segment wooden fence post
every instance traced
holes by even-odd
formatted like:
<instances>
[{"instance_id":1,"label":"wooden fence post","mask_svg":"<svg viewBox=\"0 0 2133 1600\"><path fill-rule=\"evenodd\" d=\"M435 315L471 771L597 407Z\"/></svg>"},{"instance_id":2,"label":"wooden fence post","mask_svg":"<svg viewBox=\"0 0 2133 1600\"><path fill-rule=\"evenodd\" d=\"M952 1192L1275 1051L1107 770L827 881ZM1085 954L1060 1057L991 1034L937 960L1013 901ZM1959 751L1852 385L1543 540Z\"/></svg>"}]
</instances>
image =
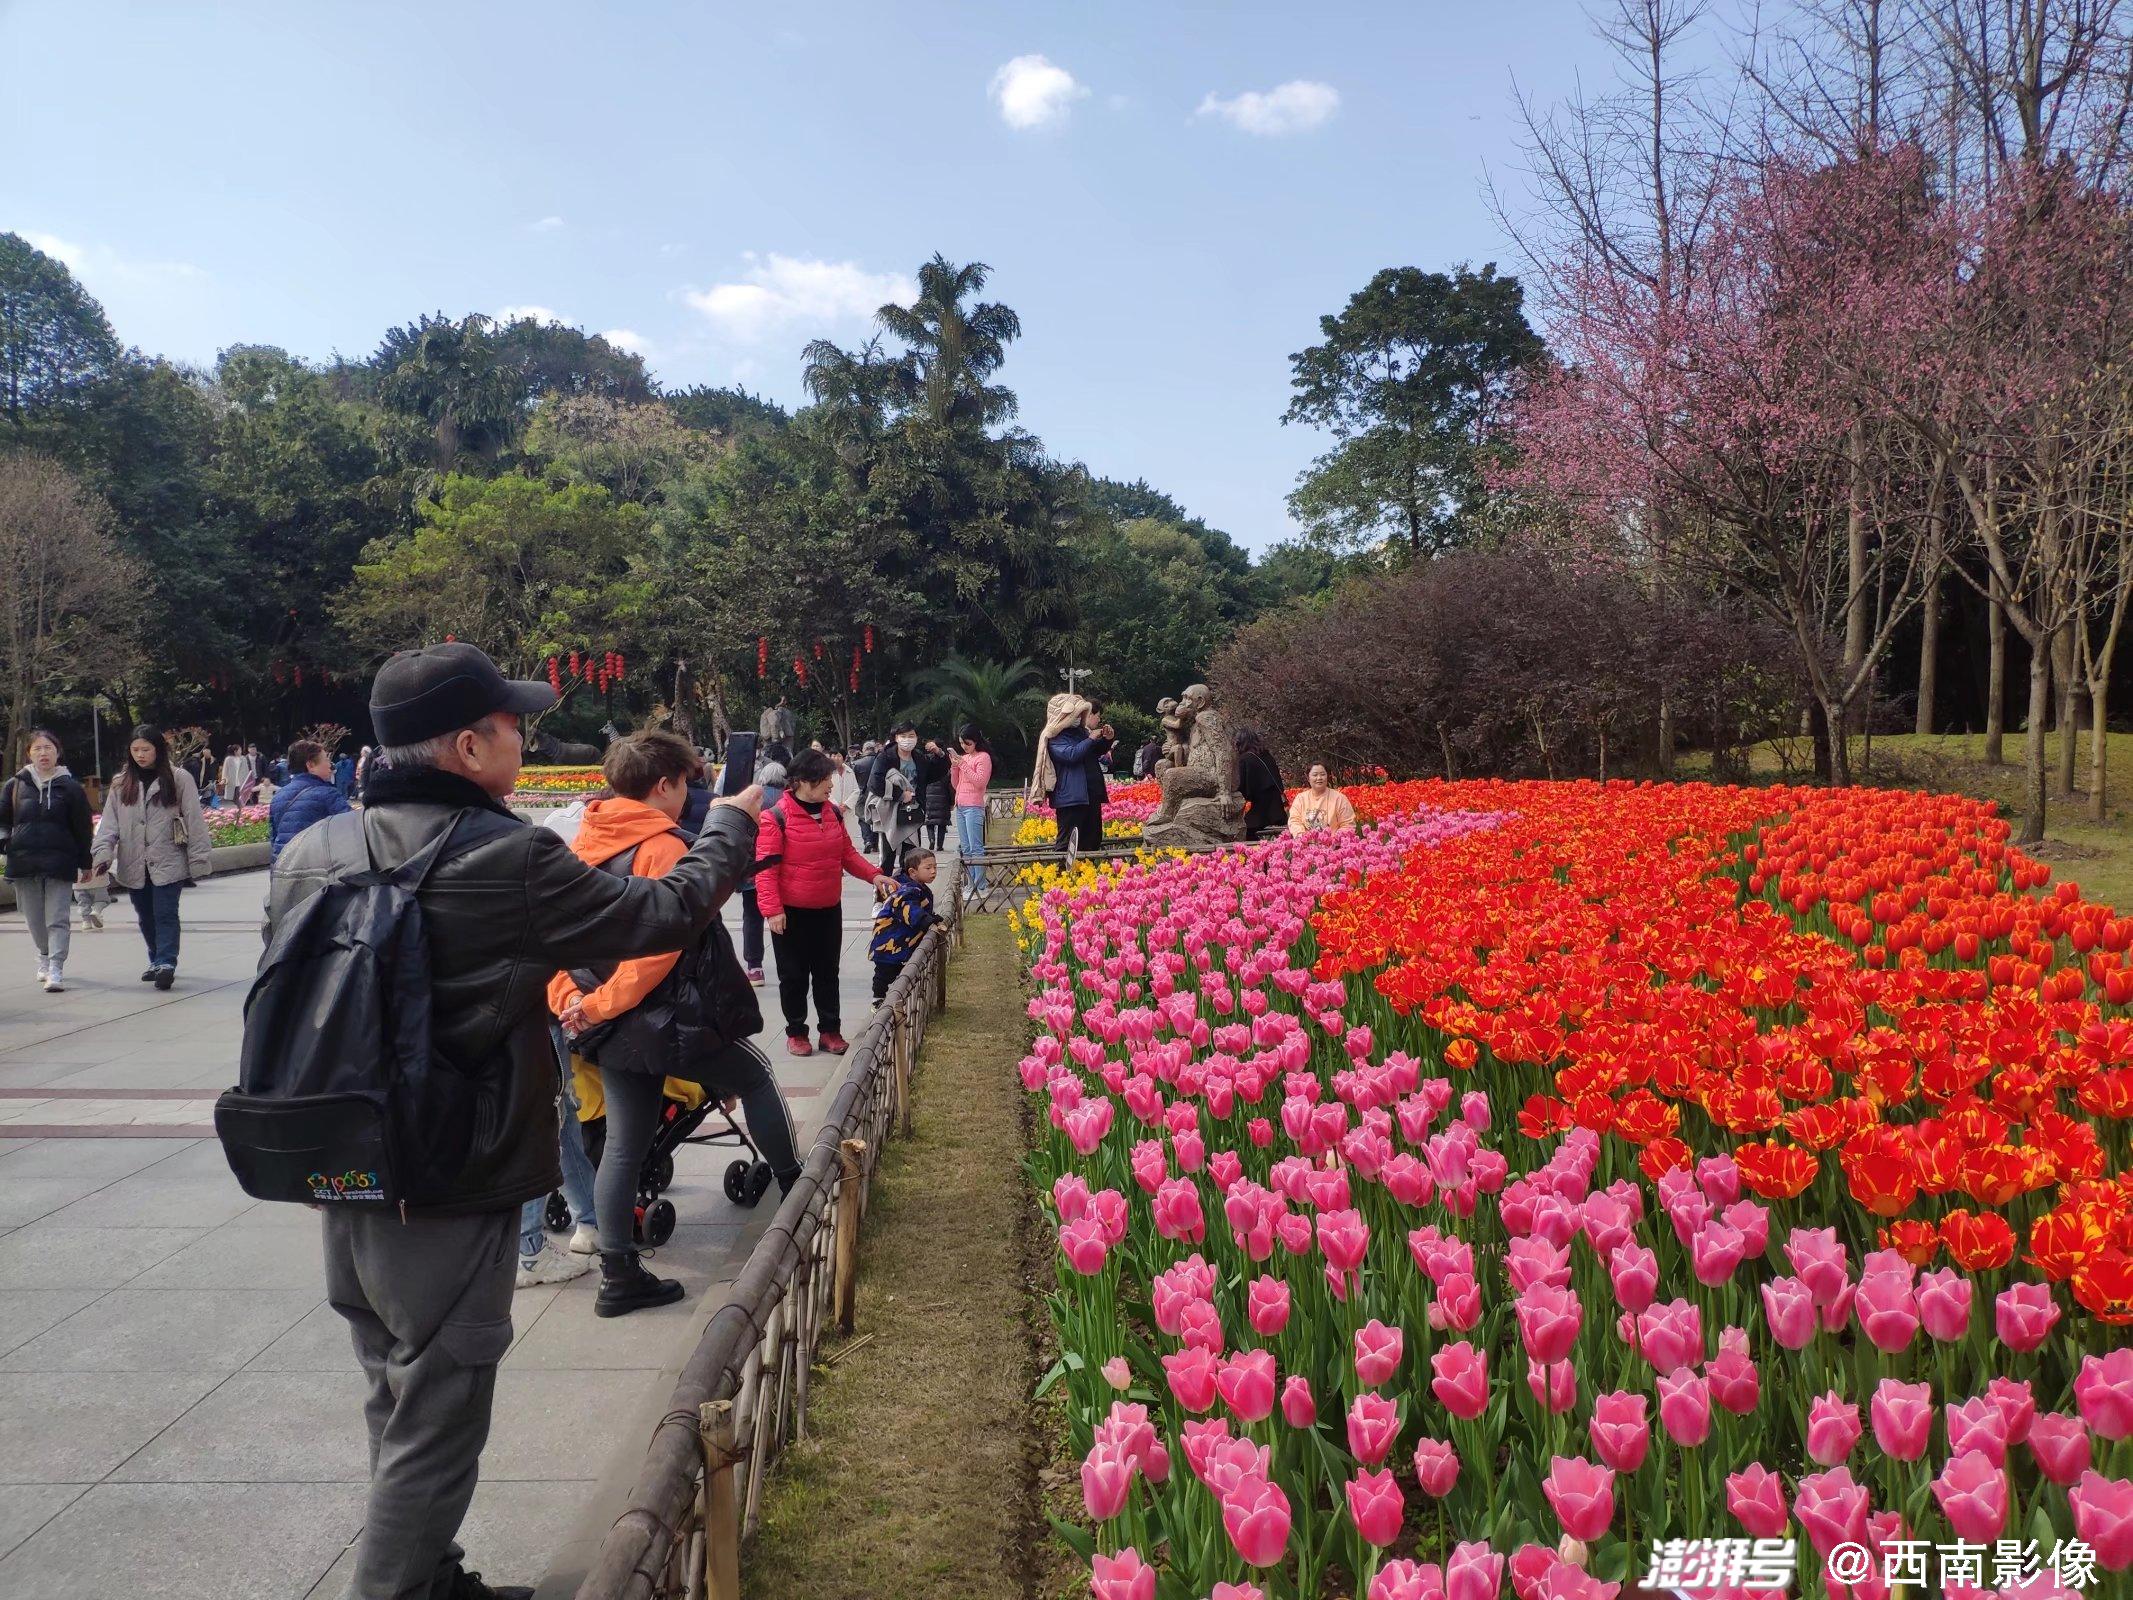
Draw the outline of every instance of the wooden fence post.
<instances>
[{"instance_id":1,"label":"wooden fence post","mask_svg":"<svg viewBox=\"0 0 2133 1600\"><path fill-rule=\"evenodd\" d=\"M865 1142L856 1138L843 1140L839 1148L842 1176L837 1201L834 1284L836 1324L840 1333L850 1333L853 1328L858 1239L861 1211L860 1174Z\"/></svg>"},{"instance_id":2,"label":"wooden fence post","mask_svg":"<svg viewBox=\"0 0 2133 1600\"><path fill-rule=\"evenodd\" d=\"M702 1404L699 1409L699 1437L705 1460L702 1512L703 1563L702 1576L706 1600L740 1600L739 1550L740 1532L732 1471L739 1457L735 1438L732 1401L720 1400Z\"/></svg>"},{"instance_id":3,"label":"wooden fence post","mask_svg":"<svg viewBox=\"0 0 2133 1600\"><path fill-rule=\"evenodd\" d=\"M912 1113L910 1098L910 1078L913 1053L909 1045L910 1030L898 1027L892 1035L892 1060L899 1135L907 1140L911 1137Z\"/></svg>"}]
</instances>

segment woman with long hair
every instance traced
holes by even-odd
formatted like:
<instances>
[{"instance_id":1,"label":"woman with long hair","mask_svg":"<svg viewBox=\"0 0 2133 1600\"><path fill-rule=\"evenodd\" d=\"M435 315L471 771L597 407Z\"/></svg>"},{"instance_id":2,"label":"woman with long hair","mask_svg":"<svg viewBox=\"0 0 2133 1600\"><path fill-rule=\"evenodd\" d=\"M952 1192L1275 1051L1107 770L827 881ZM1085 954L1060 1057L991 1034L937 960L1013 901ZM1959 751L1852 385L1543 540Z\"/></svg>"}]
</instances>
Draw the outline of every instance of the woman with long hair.
<instances>
[{"instance_id":1,"label":"woman with long hair","mask_svg":"<svg viewBox=\"0 0 2133 1600\"><path fill-rule=\"evenodd\" d=\"M73 887L91 864L91 811L82 785L60 763L61 749L57 736L40 727L29 735L26 766L0 790L0 830L5 832L5 873L27 922L37 954L37 980L49 994L64 992L63 968L69 952Z\"/></svg>"},{"instance_id":2,"label":"woman with long hair","mask_svg":"<svg viewBox=\"0 0 2133 1600\"><path fill-rule=\"evenodd\" d=\"M1285 828L1288 820L1282 780L1276 761L1259 733L1247 727L1236 734L1235 743L1238 760L1238 789L1247 803L1245 821L1247 838L1269 837Z\"/></svg>"},{"instance_id":3,"label":"woman with long hair","mask_svg":"<svg viewBox=\"0 0 2133 1600\"><path fill-rule=\"evenodd\" d=\"M115 882L129 891L151 960L141 979L167 991L174 982L180 935L179 901L182 890L212 871L210 845L198 787L190 774L173 766L163 733L146 725L134 728L126 764L111 784L93 843L94 867L109 867Z\"/></svg>"},{"instance_id":4,"label":"woman with long hair","mask_svg":"<svg viewBox=\"0 0 2133 1600\"><path fill-rule=\"evenodd\" d=\"M956 742L948 757L953 775L954 812L959 854L966 880L974 892L982 892L985 886L982 869L974 865L983 858L986 826L986 796L994 768L994 759L983 733L975 723L965 723L958 731Z\"/></svg>"}]
</instances>

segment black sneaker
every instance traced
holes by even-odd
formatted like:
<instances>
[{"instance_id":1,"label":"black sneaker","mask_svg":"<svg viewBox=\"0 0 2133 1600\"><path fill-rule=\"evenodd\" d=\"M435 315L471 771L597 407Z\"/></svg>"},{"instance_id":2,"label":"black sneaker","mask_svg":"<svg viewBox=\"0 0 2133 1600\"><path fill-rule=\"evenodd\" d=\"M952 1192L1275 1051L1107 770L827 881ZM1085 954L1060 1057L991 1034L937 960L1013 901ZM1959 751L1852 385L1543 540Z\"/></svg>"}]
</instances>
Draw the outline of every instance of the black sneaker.
<instances>
[{"instance_id":1,"label":"black sneaker","mask_svg":"<svg viewBox=\"0 0 2133 1600\"><path fill-rule=\"evenodd\" d=\"M155 982L159 969L152 966L140 974L140 982Z\"/></svg>"},{"instance_id":2,"label":"black sneaker","mask_svg":"<svg viewBox=\"0 0 2133 1600\"><path fill-rule=\"evenodd\" d=\"M175 971L173 967L159 967L152 973L154 985L158 990L168 991L174 983Z\"/></svg>"},{"instance_id":3,"label":"black sneaker","mask_svg":"<svg viewBox=\"0 0 2133 1600\"><path fill-rule=\"evenodd\" d=\"M671 1304L684 1298L685 1288L679 1281L658 1278L643 1267L637 1251L601 1252L602 1281L596 1296L595 1313L602 1318L618 1316L640 1309Z\"/></svg>"},{"instance_id":4,"label":"black sneaker","mask_svg":"<svg viewBox=\"0 0 2133 1600\"><path fill-rule=\"evenodd\" d=\"M493 1586L483 1581L479 1573L455 1567L448 1585L432 1589L433 1600L531 1600L535 1590L530 1586Z\"/></svg>"}]
</instances>

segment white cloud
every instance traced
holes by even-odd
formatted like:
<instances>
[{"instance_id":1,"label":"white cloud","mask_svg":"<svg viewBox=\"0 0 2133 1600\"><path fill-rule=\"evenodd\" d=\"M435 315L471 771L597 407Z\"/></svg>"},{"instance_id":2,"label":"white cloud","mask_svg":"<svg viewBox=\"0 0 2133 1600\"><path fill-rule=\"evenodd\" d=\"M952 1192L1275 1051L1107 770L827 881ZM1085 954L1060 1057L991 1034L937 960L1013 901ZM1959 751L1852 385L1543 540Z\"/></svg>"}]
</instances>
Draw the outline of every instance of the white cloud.
<instances>
[{"instance_id":1,"label":"white cloud","mask_svg":"<svg viewBox=\"0 0 2133 1600\"><path fill-rule=\"evenodd\" d=\"M1329 84L1310 80L1291 80L1264 92L1246 91L1225 99L1209 92L1198 107L1199 116L1217 115L1242 131L1259 136L1280 136L1314 129L1329 120L1340 106L1339 92Z\"/></svg>"},{"instance_id":2,"label":"white cloud","mask_svg":"<svg viewBox=\"0 0 2133 1600\"><path fill-rule=\"evenodd\" d=\"M683 299L726 335L743 340L762 337L786 325L868 320L885 301L909 301L917 295L915 282L899 274L869 272L856 263L795 258L775 253L759 256L750 251L744 258L749 264L741 280L713 285L710 289L684 291Z\"/></svg>"},{"instance_id":3,"label":"white cloud","mask_svg":"<svg viewBox=\"0 0 2133 1600\"><path fill-rule=\"evenodd\" d=\"M546 232L558 231L565 227L565 219L558 215L551 214L543 217L530 224L531 231Z\"/></svg>"},{"instance_id":4,"label":"white cloud","mask_svg":"<svg viewBox=\"0 0 2133 1600\"><path fill-rule=\"evenodd\" d=\"M130 257L108 246L78 244L47 233L25 231L22 236L37 250L60 261L80 279L120 279L137 282L206 277L203 269L186 262L142 259Z\"/></svg>"},{"instance_id":5,"label":"white cloud","mask_svg":"<svg viewBox=\"0 0 2133 1600\"><path fill-rule=\"evenodd\" d=\"M1013 129L1028 130L1063 123L1073 102L1090 94L1070 73L1040 54L1028 54L1012 58L992 76L989 92L1003 120Z\"/></svg>"},{"instance_id":6,"label":"white cloud","mask_svg":"<svg viewBox=\"0 0 2133 1600\"><path fill-rule=\"evenodd\" d=\"M615 349L642 357L650 353L650 344L643 336L628 328L615 328L603 332L598 336Z\"/></svg>"},{"instance_id":7,"label":"white cloud","mask_svg":"<svg viewBox=\"0 0 2133 1600\"><path fill-rule=\"evenodd\" d=\"M505 324L520 321L530 321L540 324L557 324L570 325L569 320L550 308L535 304L501 306L495 314L497 322Z\"/></svg>"}]
</instances>

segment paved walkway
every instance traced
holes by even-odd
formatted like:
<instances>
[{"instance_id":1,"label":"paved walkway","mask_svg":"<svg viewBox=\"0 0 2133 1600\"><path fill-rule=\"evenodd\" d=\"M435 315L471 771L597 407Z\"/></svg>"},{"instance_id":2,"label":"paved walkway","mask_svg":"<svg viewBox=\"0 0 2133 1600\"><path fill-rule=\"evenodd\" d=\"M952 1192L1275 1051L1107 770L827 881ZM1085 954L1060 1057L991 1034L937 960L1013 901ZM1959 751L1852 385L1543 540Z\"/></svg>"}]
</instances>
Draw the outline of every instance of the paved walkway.
<instances>
[{"instance_id":1,"label":"paved walkway","mask_svg":"<svg viewBox=\"0 0 2133 1600\"><path fill-rule=\"evenodd\" d=\"M0 915L0 1595L23 1600L335 1600L344 1592L367 1469L358 1374L344 1324L325 1302L316 1219L306 1208L253 1202L238 1189L210 1132L213 1095L233 1081L242 1002L259 949L258 914L267 878L254 873L208 882L185 896L179 984L167 994L139 982L145 952L124 900L109 910L104 932L76 931L65 995L47 996L31 981L35 957L19 915ZM752 1213L728 1203L719 1187L730 1149L685 1149L671 1195L682 1220L657 1267L689 1286L682 1304L603 1322L591 1313L596 1276L516 1295L514 1343L500 1373L492 1434L463 1540L472 1566L496 1582L533 1582L585 1550L598 1482L629 1475L681 1362L776 1206L774 1195ZM768 1043L805 1144L843 1058L783 1056L774 978L763 994ZM868 889L847 879L843 994L848 1034L869 1011Z\"/></svg>"}]
</instances>

